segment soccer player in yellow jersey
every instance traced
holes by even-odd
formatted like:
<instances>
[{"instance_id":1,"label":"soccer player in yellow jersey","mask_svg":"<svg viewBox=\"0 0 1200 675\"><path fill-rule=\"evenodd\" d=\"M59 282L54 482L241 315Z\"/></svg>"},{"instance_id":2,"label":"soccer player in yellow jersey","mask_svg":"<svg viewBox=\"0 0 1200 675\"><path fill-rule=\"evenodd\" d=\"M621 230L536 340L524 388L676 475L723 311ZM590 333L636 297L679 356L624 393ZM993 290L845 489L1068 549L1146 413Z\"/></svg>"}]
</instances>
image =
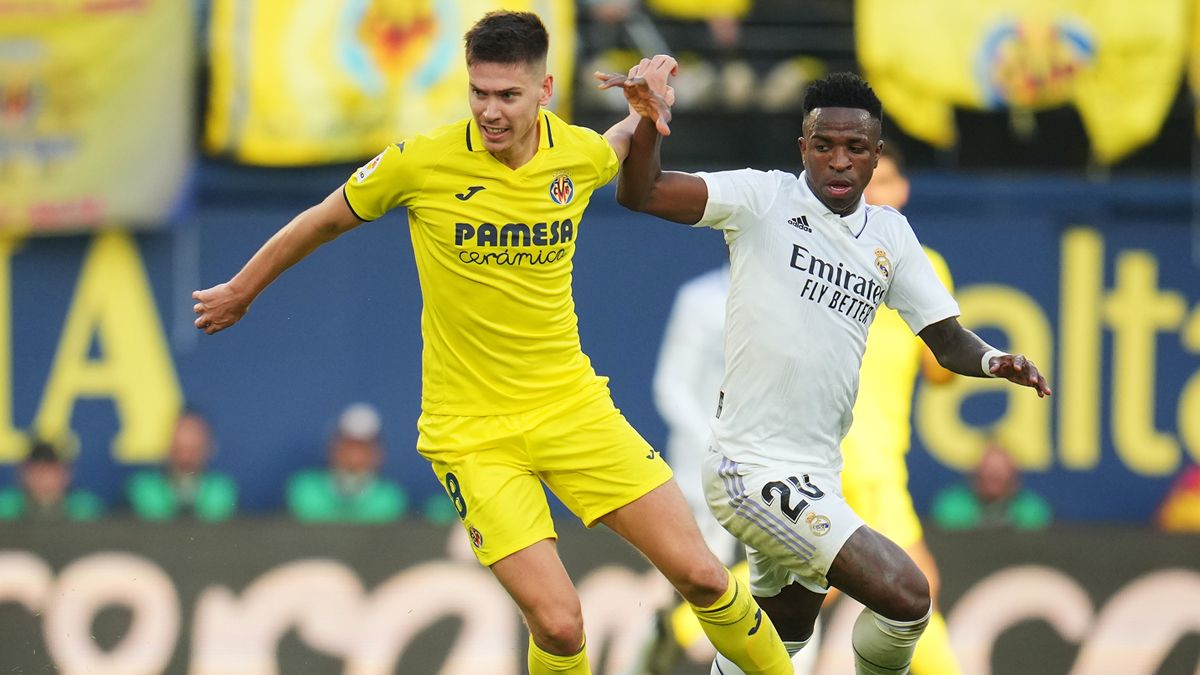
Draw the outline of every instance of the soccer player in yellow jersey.
<instances>
[{"instance_id":1,"label":"soccer player in yellow jersey","mask_svg":"<svg viewBox=\"0 0 1200 675\"><path fill-rule=\"evenodd\" d=\"M935 561L924 541L922 529L909 493L906 459L911 433L910 421L915 383L919 373L934 385L947 382L955 375L941 367L928 347L914 335L896 310L886 307L879 308L867 338L866 349L861 368L858 396L853 409L853 423L842 442L843 461L842 486L846 500L865 522L904 549L927 577L935 604L940 579ZM954 675L961 671L950 645L945 621L935 605L930 621L916 646L911 668L913 675ZM865 193L866 202L902 210L908 201L910 185L904 173L903 157L893 144L886 144ZM949 268L937 252L924 248L935 272L947 289L953 291Z\"/></svg>"},{"instance_id":2,"label":"soccer player in yellow jersey","mask_svg":"<svg viewBox=\"0 0 1200 675\"><path fill-rule=\"evenodd\" d=\"M401 205L406 208L422 292L423 374L418 450L429 462L456 507L479 562L489 567L520 609L530 630L528 661L530 673L589 673L580 602L556 551L556 535L541 483L545 483L588 527L601 522L637 547L689 601L714 645L747 672L780 675L791 672L787 653L775 629L748 592L708 550L666 463L630 426L612 403L605 378L597 376L580 346L571 288L572 259L583 214L594 190L614 179L641 116L656 120L665 134L669 88L643 89L629 116L602 134L567 124L542 108L551 98L553 79L546 72L547 32L536 14L494 11L475 24L465 37L471 117L386 148L316 206L306 210L277 232L230 281L193 294L198 328L210 334L229 327L244 316L254 298L282 272L328 241Z\"/></svg>"}]
</instances>

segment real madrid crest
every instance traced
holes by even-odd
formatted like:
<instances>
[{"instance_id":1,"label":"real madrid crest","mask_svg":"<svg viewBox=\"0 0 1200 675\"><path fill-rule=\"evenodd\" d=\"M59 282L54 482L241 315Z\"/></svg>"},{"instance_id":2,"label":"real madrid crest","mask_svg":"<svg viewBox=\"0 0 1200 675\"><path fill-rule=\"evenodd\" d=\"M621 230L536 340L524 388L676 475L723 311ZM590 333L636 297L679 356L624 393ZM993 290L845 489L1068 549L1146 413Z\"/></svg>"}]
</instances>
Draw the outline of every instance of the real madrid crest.
<instances>
[{"instance_id":1,"label":"real madrid crest","mask_svg":"<svg viewBox=\"0 0 1200 675\"><path fill-rule=\"evenodd\" d=\"M549 195L554 203L560 205L567 205L572 201L574 194L573 182L567 174L559 174L553 180L550 186Z\"/></svg>"},{"instance_id":2,"label":"real madrid crest","mask_svg":"<svg viewBox=\"0 0 1200 675\"><path fill-rule=\"evenodd\" d=\"M831 522L827 516L810 513L806 516L805 520L814 536L823 536L828 533L831 527Z\"/></svg>"},{"instance_id":3,"label":"real madrid crest","mask_svg":"<svg viewBox=\"0 0 1200 675\"><path fill-rule=\"evenodd\" d=\"M885 250L877 247L874 252L876 257L875 256L874 264L877 270L883 275L885 279L890 279L892 271L892 265Z\"/></svg>"}]
</instances>

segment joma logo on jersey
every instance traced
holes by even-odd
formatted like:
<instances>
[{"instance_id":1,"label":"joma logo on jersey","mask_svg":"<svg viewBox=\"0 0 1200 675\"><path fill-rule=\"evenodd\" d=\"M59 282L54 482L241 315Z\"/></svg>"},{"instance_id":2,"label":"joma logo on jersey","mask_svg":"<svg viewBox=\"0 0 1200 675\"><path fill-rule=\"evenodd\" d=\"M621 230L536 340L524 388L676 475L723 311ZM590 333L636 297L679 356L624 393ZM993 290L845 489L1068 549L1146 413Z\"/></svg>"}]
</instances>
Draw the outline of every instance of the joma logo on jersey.
<instances>
[{"instance_id":1,"label":"joma logo on jersey","mask_svg":"<svg viewBox=\"0 0 1200 675\"><path fill-rule=\"evenodd\" d=\"M455 245L463 246L470 241L474 241L476 247L493 246L510 246L514 247L547 246L565 243L573 240L574 232L574 223L569 219L549 223L541 222L530 225L523 223L510 223L500 226L490 223L475 225L467 223L455 223Z\"/></svg>"},{"instance_id":2,"label":"joma logo on jersey","mask_svg":"<svg viewBox=\"0 0 1200 675\"><path fill-rule=\"evenodd\" d=\"M573 183L569 176L565 174L560 174L554 178L550 186L549 191L550 196L554 203L560 205L566 205L572 201L574 193Z\"/></svg>"}]
</instances>

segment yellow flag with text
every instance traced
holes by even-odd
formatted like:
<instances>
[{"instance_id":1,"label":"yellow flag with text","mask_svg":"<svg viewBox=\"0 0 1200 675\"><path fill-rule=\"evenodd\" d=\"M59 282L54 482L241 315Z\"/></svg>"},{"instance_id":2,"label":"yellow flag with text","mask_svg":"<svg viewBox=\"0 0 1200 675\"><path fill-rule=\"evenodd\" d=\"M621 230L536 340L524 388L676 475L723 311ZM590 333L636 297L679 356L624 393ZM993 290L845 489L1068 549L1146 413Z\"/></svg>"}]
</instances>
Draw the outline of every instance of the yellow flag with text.
<instances>
[{"instance_id":1,"label":"yellow flag with text","mask_svg":"<svg viewBox=\"0 0 1200 675\"><path fill-rule=\"evenodd\" d=\"M1072 104L1078 109L1092 145L1094 156L1103 163L1114 163L1157 136L1180 85L1190 33L1191 0L980 0L965 2L959 0L858 0L855 11L857 52L865 75L882 100L888 115L907 133L942 148L956 142L953 108L983 109L1020 108L1037 111Z\"/></svg>"},{"instance_id":2,"label":"yellow flag with text","mask_svg":"<svg viewBox=\"0 0 1200 675\"><path fill-rule=\"evenodd\" d=\"M167 218L183 191L192 156L192 124L195 41L192 7L181 0L45 0L38 2L0 2L0 229L18 233L75 231L115 223L134 226L159 225Z\"/></svg>"},{"instance_id":3,"label":"yellow flag with text","mask_svg":"<svg viewBox=\"0 0 1200 675\"><path fill-rule=\"evenodd\" d=\"M213 0L210 36L212 84L205 136L207 150L248 163L271 166L304 165L350 161L378 153L379 148L414 133L469 116L463 34L488 11L505 9L537 12L550 32L549 72L555 76L554 96L549 107L560 114L567 114L574 72L575 24L574 0L259 0L253 3L236 0Z\"/></svg>"}]
</instances>

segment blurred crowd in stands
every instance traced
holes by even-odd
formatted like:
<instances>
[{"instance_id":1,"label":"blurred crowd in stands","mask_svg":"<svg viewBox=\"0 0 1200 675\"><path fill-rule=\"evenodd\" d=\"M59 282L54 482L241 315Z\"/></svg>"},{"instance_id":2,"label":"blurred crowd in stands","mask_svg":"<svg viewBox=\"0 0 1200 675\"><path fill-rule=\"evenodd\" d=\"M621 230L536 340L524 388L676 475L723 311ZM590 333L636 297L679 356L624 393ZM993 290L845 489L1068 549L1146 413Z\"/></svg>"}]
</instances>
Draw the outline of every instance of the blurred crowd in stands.
<instances>
[{"instance_id":1,"label":"blurred crowd in stands","mask_svg":"<svg viewBox=\"0 0 1200 675\"><path fill-rule=\"evenodd\" d=\"M70 442L33 441L12 485L0 487L0 521L87 521L111 514L127 513L145 521L167 521L183 518L204 522L221 522L238 515L238 487L230 477L208 465L218 447L209 423L200 411L188 407L178 417L162 465L134 470L127 480L123 504L106 504L89 490L73 488L72 458L77 450ZM341 411L327 441L327 465L299 471L286 482L285 499L288 513L298 521L317 523L386 523L413 516L443 525L453 522L457 515L449 499L439 492L415 508L402 486L378 473L385 453L380 412L369 403L355 402ZM993 530L1035 531L1049 527L1054 517L1046 498L1023 486L1019 469L1007 450L996 441L989 444L976 467L959 483L945 487L936 495L926 518L933 526L946 531ZM1192 464L1182 469L1163 500L1154 522L1163 531L1200 532L1200 465Z\"/></svg>"},{"instance_id":2,"label":"blurred crowd in stands","mask_svg":"<svg viewBox=\"0 0 1200 675\"><path fill-rule=\"evenodd\" d=\"M197 409L187 408L178 415L162 464L133 470L125 485L123 504L106 504L89 490L73 488L72 460L78 449L71 443L56 443L45 440L33 441L12 485L0 488L0 520L83 521L127 513L146 522L189 519L201 522L221 522L238 515L238 487L231 477L209 466L219 447L207 418ZM402 485L379 474L385 453L380 412L371 404L359 402L347 406L338 416L327 441L327 465L299 471L286 482L285 491L286 510L298 521L317 523L387 523L409 516L447 525L458 517L448 498L438 492L414 510Z\"/></svg>"}]
</instances>

